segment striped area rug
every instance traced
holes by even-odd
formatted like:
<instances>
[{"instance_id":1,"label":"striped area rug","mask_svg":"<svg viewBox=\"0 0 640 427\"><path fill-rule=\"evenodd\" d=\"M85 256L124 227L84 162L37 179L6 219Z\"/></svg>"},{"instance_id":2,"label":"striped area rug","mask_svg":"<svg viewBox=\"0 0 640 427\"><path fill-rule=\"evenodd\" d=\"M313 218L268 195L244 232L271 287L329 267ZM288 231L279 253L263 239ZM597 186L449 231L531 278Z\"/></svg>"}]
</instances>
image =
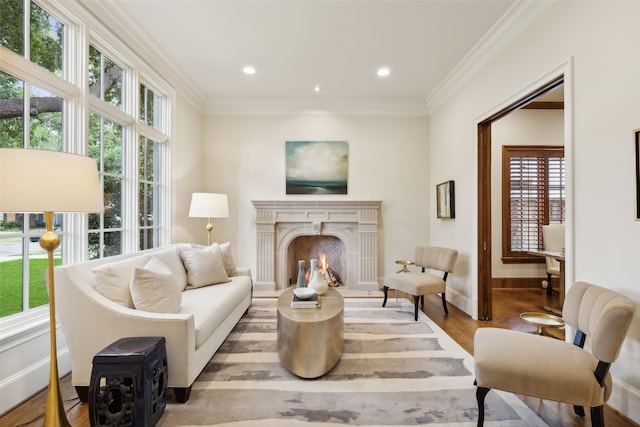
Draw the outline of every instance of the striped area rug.
<instances>
[{"instance_id":1,"label":"striped area rug","mask_svg":"<svg viewBox=\"0 0 640 427\"><path fill-rule=\"evenodd\" d=\"M386 308L381 308L381 299L345 298L345 339L343 356L334 369L324 376L313 380L301 379L288 371L279 361L276 340L276 299L255 299L249 311L238 324L194 384L189 401L184 404L169 402L157 426L317 426L340 425L379 426L427 425L444 426L476 426L477 416L472 357L422 313L418 322L413 321L413 305L404 301L389 301ZM486 426L547 426L544 422L516 397L507 393L491 391L486 400Z\"/></svg>"}]
</instances>

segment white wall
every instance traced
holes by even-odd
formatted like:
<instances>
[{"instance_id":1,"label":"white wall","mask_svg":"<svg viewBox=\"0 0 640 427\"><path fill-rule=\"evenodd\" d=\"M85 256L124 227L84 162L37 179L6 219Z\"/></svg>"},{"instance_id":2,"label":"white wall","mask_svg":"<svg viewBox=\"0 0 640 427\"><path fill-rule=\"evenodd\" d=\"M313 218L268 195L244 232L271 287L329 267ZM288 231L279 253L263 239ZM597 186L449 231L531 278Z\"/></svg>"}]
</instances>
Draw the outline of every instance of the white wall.
<instances>
[{"instance_id":1,"label":"white wall","mask_svg":"<svg viewBox=\"0 0 640 427\"><path fill-rule=\"evenodd\" d=\"M477 225L476 191L477 181L477 123L513 100L514 94L520 94L564 64L568 75L567 101L573 123L567 130L570 140L569 146L565 145L571 189L567 227L567 278L592 282L623 293L636 301L640 301L640 271L638 264L640 249L640 222L634 220L635 174L632 130L640 127L640 87L638 80L640 56L636 54L640 38L637 28L637 18L640 14L640 2L556 2L544 15L517 37L430 115L430 132L432 180L440 178L446 171L456 179L456 189L463 197L457 207L459 214L454 224L431 221L432 243L450 242L470 257L471 274L457 287L472 302L471 307L477 306ZM614 393L609 403L635 421L640 421L640 306L619 357L611 369L615 379Z\"/></svg>"},{"instance_id":2,"label":"white wall","mask_svg":"<svg viewBox=\"0 0 640 427\"><path fill-rule=\"evenodd\" d=\"M492 277L500 278L535 277L546 278L546 264L503 264L501 259L502 255L502 149L503 145L564 145L564 112L560 110L546 110L520 109L493 123L491 129L492 195Z\"/></svg>"},{"instance_id":3,"label":"white wall","mask_svg":"<svg viewBox=\"0 0 640 427\"><path fill-rule=\"evenodd\" d=\"M188 216L192 192L208 192L203 177L203 169L205 164L202 160L203 142L202 127L202 114L179 94L173 112L176 118L175 127L171 148L172 163L171 167L172 171L171 206L172 216L171 243L178 243L185 242L207 244L206 218L189 218Z\"/></svg>"},{"instance_id":4,"label":"white wall","mask_svg":"<svg viewBox=\"0 0 640 427\"><path fill-rule=\"evenodd\" d=\"M432 195L427 184L429 177L427 140L428 122L425 117L373 117L318 115L284 115L280 116L210 116L204 118L204 181L209 190L229 193L230 218L221 222L213 239L219 241L232 240L237 264L255 268L256 227L253 200L310 200L320 197L324 200L382 200L379 248L379 276L397 270L396 259L412 258L416 244L426 243L428 238L428 214ZM286 140L342 140L348 142L349 155L348 195L321 196L285 195L285 144Z\"/></svg>"}]
</instances>

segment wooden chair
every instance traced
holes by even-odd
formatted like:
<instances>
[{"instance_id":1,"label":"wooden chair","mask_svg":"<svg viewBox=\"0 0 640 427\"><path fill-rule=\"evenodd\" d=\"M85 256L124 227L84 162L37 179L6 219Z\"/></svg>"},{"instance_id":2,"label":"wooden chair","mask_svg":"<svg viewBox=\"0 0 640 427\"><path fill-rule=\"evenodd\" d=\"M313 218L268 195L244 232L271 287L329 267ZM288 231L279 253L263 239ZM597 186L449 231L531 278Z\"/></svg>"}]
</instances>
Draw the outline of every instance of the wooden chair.
<instances>
[{"instance_id":1,"label":"wooden chair","mask_svg":"<svg viewBox=\"0 0 640 427\"><path fill-rule=\"evenodd\" d=\"M448 310L445 297L446 285L446 281L449 273L452 273L458 254L457 250L439 247L417 246L415 250L414 265L421 268L421 272L400 272L385 276L383 285L384 297L382 307L385 307L387 301L388 291L391 288L413 295L415 308L414 311L414 319L418 321L419 300L424 308L424 295L431 293L441 293L442 302L444 310L448 315ZM426 270L436 270L443 274L441 277Z\"/></svg>"},{"instance_id":2,"label":"wooden chair","mask_svg":"<svg viewBox=\"0 0 640 427\"><path fill-rule=\"evenodd\" d=\"M474 337L474 359L479 413L478 426L483 426L485 412L484 400L491 388L533 397L573 404L576 415L585 416L584 407L590 407L592 426L604 426L603 405L611 395L612 381L609 372L610 365L617 359L622 343L633 318L635 306L631 300L611 290L583 282L577 282L569 290L563 308L564 322L576 331L573 345L558 339L511 330L494 328L478 328ZM590 351L584 348L587 337Z\"/></svg>"}]
</instances>

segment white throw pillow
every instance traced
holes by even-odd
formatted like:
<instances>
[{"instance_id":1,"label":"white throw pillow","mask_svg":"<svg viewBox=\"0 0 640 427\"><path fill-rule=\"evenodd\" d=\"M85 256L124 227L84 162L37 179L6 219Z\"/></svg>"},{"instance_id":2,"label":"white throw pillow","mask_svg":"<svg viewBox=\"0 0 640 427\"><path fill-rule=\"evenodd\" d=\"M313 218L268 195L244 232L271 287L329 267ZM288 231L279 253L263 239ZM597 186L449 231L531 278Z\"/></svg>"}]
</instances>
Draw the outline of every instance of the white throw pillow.
<instances>
[{"instance_id":1,"label":"white throw pillow","mask_svg":"<svg viewBox=\"0 0 640 427\"><path fill-rule=\"evenodd\" d=\"M231 250L231 245L230 241L225 243L221 244L214 243L214 245L218 245L221 252L224 265L226 272L229 277L237 276L238 274Z\"/></svg>"},{"instance_id":2,"label":"white throw pillow","mask_svg":"<svg viewBox=\"0 0 640 427\"><path fill-rule=\"evenodd\" d=\"M190 247L185 245L180 247L180 252L183 263L187 272L187 281L189 286L195 287L199 287L227 282L230 280L225 270L221 253L219 248L206 248Z\"/></svg>"},{"instance_id":3,"label":"white throw pillow","mask_svg":"<svg viewBox=\"0 0 640 427\"><path fill-rule=\"evenodd\" d=\"M133 272L136 267L143 267L149 260L149 256L134 256L134 257L98 266L93 269L93 273L96 280L96 290L104 296L117 303L129 308L134 308L130 290L130 282Z\"/></svg>"},{"instance_id":4,"label":"white throw pillow","mask_svg":"<svg viewBox=\"0 0 640 427\"><path fill-rule=\"evenodd\" d=\"M181 291L185 289L187 285L187 276L180 254L178 247L173 247L153 253L153 256L157 258L165 264L169 268L179 290Z\"/></svg>"},{"instance_id":5,"label":"white throw pillow","mask_svg":"<svg viewBox=\"0 0 640 427\"><path fill-rule=\"evenodd\" d=\"M181 293L172 276L171 269L156 257L152 257L150 261L146 264L144 268L135 268L130 284L130 289L133 302L136 309L153 312L164 313L178 313L181 303Z\"/></svg>"}]
</instances>

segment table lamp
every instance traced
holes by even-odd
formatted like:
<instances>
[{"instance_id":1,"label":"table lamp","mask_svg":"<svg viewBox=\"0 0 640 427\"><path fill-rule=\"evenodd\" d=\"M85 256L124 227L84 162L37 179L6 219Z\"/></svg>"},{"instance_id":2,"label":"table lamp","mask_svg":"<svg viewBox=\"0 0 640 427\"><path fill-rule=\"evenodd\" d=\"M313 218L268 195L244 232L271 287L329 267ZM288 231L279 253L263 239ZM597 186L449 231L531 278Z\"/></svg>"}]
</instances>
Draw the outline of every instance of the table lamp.
<instances>
[{"instance_id":1,"label":"table lamp","mask_svg":"<svg viewBox=\"0 0 640 427\"><path fill-rule=\"evenodd\" d=\"M227 194L209 193L193 193L189 213L189 217L193 217L208 218L208 223L206 227L208 234L208 245L211 245L211 233L213 229L211 218L225 218L229 217L228 202Z\"/></svg>"},{"instance_id":2,"label":"table lamp","mask_svg":"<svg viewBox=\"0 0 640 427\"><path fill-rule=\"evenodd\" d=\"M48 259L47 270L48 278L50 338L50 366L49 383L44 421L44 426L71 426L66 418L63 402L60 391L57 360L54 270L53 252L60 244L60 237L53 232L53 223L54 213L92 213L104 211L103 196L96 161L88 157L60 152L30 149L2 148L0 152L0 212L35 213L45 213L46 232L39 240L40 246L47 251Z\"/></svg>"}]
</instances>

